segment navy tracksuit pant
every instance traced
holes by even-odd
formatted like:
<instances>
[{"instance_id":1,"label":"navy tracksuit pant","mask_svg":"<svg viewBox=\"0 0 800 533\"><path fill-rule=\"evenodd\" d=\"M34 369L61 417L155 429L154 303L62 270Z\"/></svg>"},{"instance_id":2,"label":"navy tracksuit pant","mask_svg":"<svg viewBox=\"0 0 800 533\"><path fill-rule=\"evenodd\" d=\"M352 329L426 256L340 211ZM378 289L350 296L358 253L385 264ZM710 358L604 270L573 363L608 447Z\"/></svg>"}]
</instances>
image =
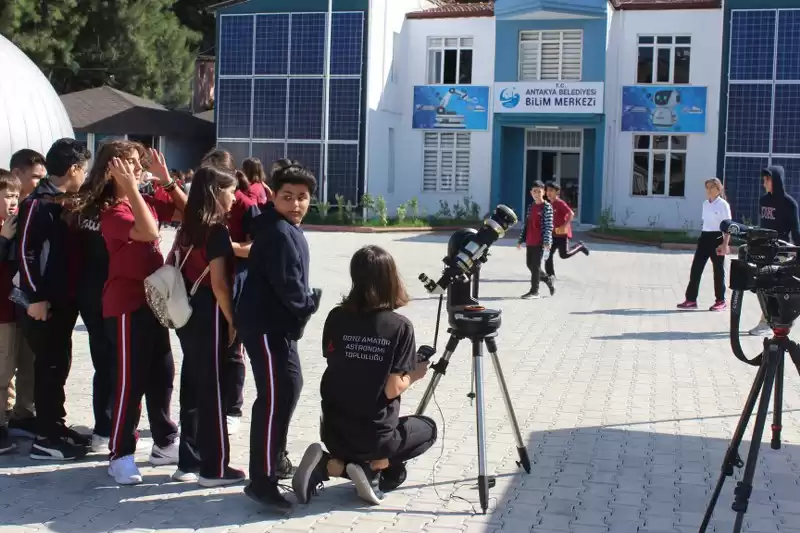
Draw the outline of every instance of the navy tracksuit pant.
<instances>
[{"instance_id":1,"label":"navy tracksuit pant","mask_svg":"<svg viewBox=\"0 0 800 533\"><path fill-rule=\"evenodd\" d=\"M226 365L237 346L228 347L228 324L210 288L201 286L191 299L192 315L186 325L177 331L184 355L181 374L180 409L181 435L178 468L184 472L198 472L204 478L222 478L230 461L230 448L226 417Z\"/></svg>"},{"instance_id":2,"label":"navy tracksuit pant","mask_svg":"<svg viewBox=\"0 0 800 533\"><path fill-rule=\"evenodd\" d=\"M134 454L136 449L137 429L141 413L141 400L145 398L152 436L155 444L162 448L173 444L178 436L178 428L170 417L170 405L175 371L168 330L159 323L146 303L134 312L106 319L106 333L116 355L115 376L115 388L110 447L113 459Z\"/></svg>"},{"instance_id":3,"label":"navy tracksuit pant","mask_svg":"<svg viewBox=\"0 0 800 533\"><path fill-rule=\"evenodd\" d=\"M89 337L90 354L94 369L93 386L93 392L94 434L107 438L111 436L112 415L114 396L114 372L115 358L114 347L109 340L106 332L102 309L103 279L85 279L80 285L77 298L79 312Z\"/></svg>"},{"instance_id":4,"label":"navy tracksuit pant","mask_svg":"<svg viewBox=\"0 0 800 533\"><path fill-rule=\"evenodd\" d=\"M279 333L252 333L243 335L244 345L250 358L253 375L256 384L257 396L253 404L251 425L249 477L255 483L276 483L280 457L286 447L289 424L303 386L302 374L296 341L289 339L286 335Z\"/></svg>"}]
</instances>

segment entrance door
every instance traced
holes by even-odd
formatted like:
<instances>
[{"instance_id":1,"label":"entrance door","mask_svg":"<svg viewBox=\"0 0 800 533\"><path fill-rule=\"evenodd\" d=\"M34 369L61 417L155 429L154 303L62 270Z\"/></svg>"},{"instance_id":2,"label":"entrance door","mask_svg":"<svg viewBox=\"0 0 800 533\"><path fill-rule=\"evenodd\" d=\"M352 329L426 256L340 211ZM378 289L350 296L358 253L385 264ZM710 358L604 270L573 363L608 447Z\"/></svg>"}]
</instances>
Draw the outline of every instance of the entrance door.
<instances>
[{"instance_id":1,"label":"entrance door","mask_svg":"<svg viewBox=\"0 0 800 533\"><path fill-rule=\"evenodd\" d=\"M582 131L555 131L527 130L526 135L526 177L525 200L526 211L532 200L529 193L532 183L537 180L544 182L553 181L561 186L561 198L575 211L575 222L579 220L582 137Z\"/></svg>"}]
</instances>

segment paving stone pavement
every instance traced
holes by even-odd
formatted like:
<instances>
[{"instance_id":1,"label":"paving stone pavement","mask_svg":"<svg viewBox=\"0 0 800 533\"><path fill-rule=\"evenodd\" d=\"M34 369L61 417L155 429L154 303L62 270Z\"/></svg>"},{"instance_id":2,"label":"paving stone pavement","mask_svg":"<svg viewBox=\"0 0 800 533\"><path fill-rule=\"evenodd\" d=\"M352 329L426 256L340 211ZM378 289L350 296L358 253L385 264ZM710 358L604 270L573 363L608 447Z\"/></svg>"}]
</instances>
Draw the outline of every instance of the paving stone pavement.
<instances>
[{"instance_id":1,"label":"paving stone pavement","mask_svg":"<svg viewBox=\"0 0 800 533\"><path fill-rule=\"evenodd\" d=\"M497 477L488 514L477 514L475 412L468 398L470 374L469 345L462 342L427 414L440 422L439 443L409 467L409 481L380 507L364 506L347 482L331 482L309 506L297 506L287 515L265 513L243 496L240 487L211 490L170 482L171 467L146 467L149 445L146 416L141 423L143 438L137 455L146 483L135 487L116 487L107 475L101 456L65 465L35 463L24 452L0 458L0 533L47 530L68 533L155 531L369 533L429 532L648 533L696 532L755 371L732 357L727 340L728 314L674 311L689 275L690 253L596 243L591 256L555 261L559 277L555 297L530 302L518 298L528 287L523 255L506 239L493 247L481 289L483 303L504 309L499 345L501 361L534 466L529 476L520 471L501 395L489 364L486 373L486 407L489 468ZM438 276L447 237L415 234L373 235L310 233L313 284L324 288L323 310L313 318L300 345L306 385L290 431L289 452L296 461L318 434L318 384L324 366L319 339L325 315L349 286L348 260L357 247L374 242L394 253L414 300L402 311L414 320L418 344L432 342L437 301L427 296L416 278L420 272ZM800 533L800 377L788 364L784 402L784 446L777 452L763 445L744 531L763 533ZM75 333L75 356L67 393L69 423L91 427L91 369L86 332L79 323ZM730 509L735 481L727 480L710 531L731 532L735 515ZM241 432L232 438L233 464L246 468L249 416L246 412ZM745 299L743 327L751 326L758 318L754 296ZM425 385L419 384L403 397L404 411L412 413ZM703 306L713 303L710 266L700 294ZM248 374L246 403L254 399L254 386ZM759 341L746 338L745 347L757 352ZM173 415L178 413L178 388L173 396ZM164 248L171 244L172 232L164 232ZM173 335L177 362L182 352Z\"/></svg>"}]
</instances>

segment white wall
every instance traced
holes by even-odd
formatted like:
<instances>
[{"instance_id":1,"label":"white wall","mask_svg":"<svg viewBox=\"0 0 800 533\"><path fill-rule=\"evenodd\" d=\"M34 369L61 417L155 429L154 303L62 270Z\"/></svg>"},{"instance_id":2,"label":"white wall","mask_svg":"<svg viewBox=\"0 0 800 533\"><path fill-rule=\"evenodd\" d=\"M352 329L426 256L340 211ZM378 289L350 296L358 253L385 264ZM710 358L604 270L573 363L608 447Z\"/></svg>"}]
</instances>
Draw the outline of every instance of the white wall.
<instances>
[{"instance_id":1,"label":"white wall","mask_svg":"<svg viewBox=\"0 0 800 533\"><path fill-rule=\"evenodd\" d=\"M723 11L719 10L617 11L612 10L609 26L609 39L607 50L606 96L607 127L603 205L612 209L617 226L652 227L699 230L701 226L701 205L705 197L703 182L716 174L722 45ZM687 159L685 198L632 196L633 132L620 132L622 85L636 85L637 47L638 35L691 35L690 85L707 86L706 134L689 134Z\"/></svg>"},{"instance_id":2,"label":"white wall","mask_svg":"<svg viewBox=\"0 0 800 533\"><path fill-rule=\"evenodd\" d=\"M374 196L383 196L392 211L398 205L415 197L419 199L420 205L429 215L439 211L439 200L445 200L451 205L463 201L464 193L422 193L423 149L423 131L412 129L413 92L414 85L426 85L427 59L427 40L429 36L444 37L470 37L474 39L472 84L492 86L494 79L495 22L493 18L464 18L460 19L406 19L403 24L390 24L384 35L387 43L397 39L400 50L395 51L393 63L388 57L384 62L383 79L388 79L390 67L394 63L394 81L384 86L383 98L374 98L371 91L369 100L370 118L368 145L368 191ZM488 212L491 174L491 154L492 142L491 131L472 133L471 143L472 147L470 197L481 206L481 214ZM395 162L393 191L389 181L389 127L395 130ZM380 69L383 61L370 57L370 67ZM414 3L391 0L391 9L399 10L399 5ZM370 91L376 90L377 83L370 78ZM399 37L395 38L392 32L400 32Z\"/></svg>"}]
</instances>

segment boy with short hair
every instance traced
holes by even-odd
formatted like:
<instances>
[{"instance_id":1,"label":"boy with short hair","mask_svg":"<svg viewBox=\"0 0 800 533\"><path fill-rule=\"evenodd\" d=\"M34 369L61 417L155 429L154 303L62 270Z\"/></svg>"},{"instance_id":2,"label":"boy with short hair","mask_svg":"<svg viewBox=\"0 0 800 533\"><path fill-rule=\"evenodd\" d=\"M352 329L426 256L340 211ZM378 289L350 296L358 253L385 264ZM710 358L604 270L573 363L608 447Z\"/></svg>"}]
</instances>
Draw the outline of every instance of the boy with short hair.
<instances>
[{"instance_id":1,"label":"boy with short hair","mask_svg":"<svg viewBox=\"0 0 800 533\"><path fill-rule=\"evenodd\" d=\"M553 208L545 199L545 185L539 180L533 182L530 192L533 201L530 208L518 242L517 249L521 248L523 241L526 246L526 264L531 273L531 289L523 295L521 299L538 299L540 280L545 282L549 289L551 296L555 293L555 289L552 280L546 273L541 270L541 264L544 253L550 250L552 244L553 222Z\"/></svg>"},{"instance_id":2,"label":"boy with short hair","mask_svg":"<svg viewBox=\"0 0 800 533\"><path fill-rule=\"evenodd\" d=\"M17 366L17 361L20 353L19 346L21 335L16 319L15 304L8 299L12 288L13 268L7 255L15 225L14 217L18 207L21 185L19 180L9 171L0 168L0 239L0 405L4 405L8 402L12 379ZM9 433L7 413L0 410L0 455L15 449Z\"/></svg>"},{"instance_id":3,"label":"boy with short hair","mask_svg":"<svg viewBox=\"0 0 800 533\"><path fill-rule=\"evenodd\" d=\"M261 504L287 510L291 505L279 491L278 480L291 478L294 472L285 450L290 421L302 388L302 376L297 344L310 317L318 308L321 291L309 287L309 255L308 244L299 226L307 212L316 187L316 179L310 171L295 161L286 161L272 174L275 197L252 222L251 230L253 241L248 260L249 267L236 310L236 326L250 359L258 395L253 406L250 439L250 483L244 491L248 496Z\"/></svg>"},{"instance_id":4,"label":"boy with short hair","mask_svg":"<svg viewBox=\"0 0 800 533\"><path fill-rule=\"evenodd\" d=\"M548 276L555 279L554 262L554 255L557 250L562 259L567 259L579 253L583 253L588 256L590 250L581 242L571 249L568 241L573 237L571 223L575 215L570 206L560 196L561 186L551 180L545 184L545 191L547 199L553 207L553 241L552 246L545 262L545 271Z\"/></svg>"},{"instance_id":5,"label":"boy with short hair","mask_svg":"<svg viewBox=\"0 0 800 533\"><path fill-rule=\"evenodd\" d=\"M77 192L84 181L91 154L82 142L64 137L56 141L47 153L46 162L48 177L39 181L37 187L21 204L17 233L19 266L19 287L28 303L22 326L29 345L34 354L36 420L37 434L30 452L31 458L42 460L71 460L84 456L91 440L65 426L65 386L72 359L72 332L77 319L77 284L80 268L80 248L76 245L76 237L62 218L62 206L59 197L69 192Z\"/></svg>"}]
</instances>

